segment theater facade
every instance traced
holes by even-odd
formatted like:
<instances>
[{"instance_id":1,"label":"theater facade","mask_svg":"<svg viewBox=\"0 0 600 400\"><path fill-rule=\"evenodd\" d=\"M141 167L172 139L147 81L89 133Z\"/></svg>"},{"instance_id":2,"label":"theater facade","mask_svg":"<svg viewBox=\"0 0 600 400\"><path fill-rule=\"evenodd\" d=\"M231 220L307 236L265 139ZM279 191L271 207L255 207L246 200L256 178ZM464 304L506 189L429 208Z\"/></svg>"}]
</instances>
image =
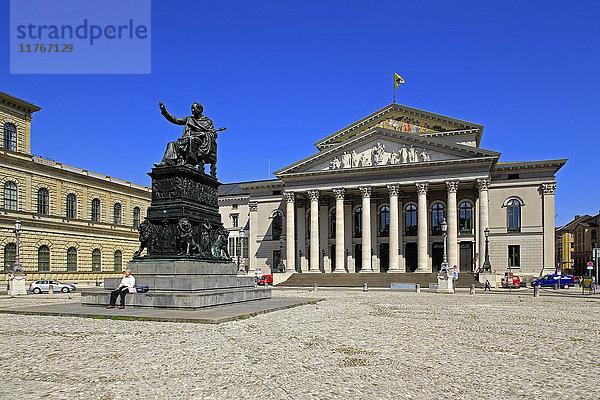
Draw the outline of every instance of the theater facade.
<instances>
[{"instance_id":1,"label":"theater facade","mask_svg":"<svg viewBox=\"0 0 600 400\"><path fill-rule=\"evenodd\" d=\"M262 272L292 270L299 272L332 273L427 273L439 270L444 254L442 222L447 222L448 263L463 273L471 273L483 266L487 236L489 243L489 259L493 270L500 273L510 270L521 275L537 275L555 270L554 232L556 173L567 160L508 162L500 161L501 153L479 147L484 129L481 125L396 104L391 104L315 143L316 153L275 172L276 179L225 185L219 199L223 222L231 229L235 218L234 238L238 235L247 236L249 270L260 267ZM248 214L235 212L247 206Z\"/></svg>"}]
</instances>

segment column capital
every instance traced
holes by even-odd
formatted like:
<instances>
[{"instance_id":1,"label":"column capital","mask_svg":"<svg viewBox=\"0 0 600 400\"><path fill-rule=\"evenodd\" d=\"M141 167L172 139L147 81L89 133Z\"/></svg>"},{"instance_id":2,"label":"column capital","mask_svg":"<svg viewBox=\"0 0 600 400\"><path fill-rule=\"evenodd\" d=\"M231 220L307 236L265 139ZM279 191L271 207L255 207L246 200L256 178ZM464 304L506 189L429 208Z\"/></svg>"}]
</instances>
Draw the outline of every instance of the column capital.
<instances>
[{"instance_id":1,"label":"column capital","mask_svg":"<svg viewBox=\"0 0 600 400\"><path fill-rule=\"evenodd\" d=\"M309 197L310 201L318 201L319 199L319 190L308 190L307 193Z\"/></svg>"},{"instance_id":2,"label":"column capital","mask_svg":"<svg viewBox=\"0 0 600 400\"><path fill-rule=\"evenodd\" d=\"M333 191L337 200L344 200L345 190L344 188L334 188Z\"/></svg>"},{"instance_id":3,"label":"column capital","mask_svg":"<svg viewBox=\"0 0 600 400\"><path fill-rule=\"evenodd\" d=\"M247 204L249 204L249 211L252 212L256 212L258 209L258 203L255 201L251 201Z\"/></svg>"},{"instance_id":4,"label":"column capital","mask_svg":"<svg viewBox=\"0 0 600 400\"><path fill-rule=\"evenodd\" d=\"M477 186L480 191L487 190L489 189L490 181L490 179L477 179Z\"/></svg>"},{"instance_id":5,"label":"column capital","mask_svg":"<svg viewBox=\"0 0 600 400\"><path fill-rule=\"evenodd\" d=\"M287 202L290 203L294 203L295 201L295 193L293 192L284 192L284 196L285 196Z\"/></svg>"},{"instance_id":6,"label":"column capital","mask_svg":"<svg viewBox=\"0 0 600 400\"><path fill-rule=\"evenodd\" d=\"M556 182L552 182L554 183L545 183L541 184L540 188L544 196L545 195L555 195L556 186Z\"/></svg>"},{"instance_id":7,"label":"column capital","mask_svg":"<svg viewBox=\"0 0 600 400\"><path fill-rule=\"evenodd\" d=\"M360 190L363 198L371 198L372 188L371 186L362 186L364 187L359 187Z\"/></svg>"},{"instance_id":8,"label":"column capital","mask_svg":"<svg viewBox=\"0 0 600 400\"><path fill-rule=\"evenodd\" d=\"M416 182L415 184L417 188L419 194L427 194L429 187L429 183L427 182Z\"/></svg>"},{"instance_id":9,"label":"column capital","mask_svg":"<svg viewBox=\"0 0 600 400\"><path fill-rule=\"evenodd\" d=\"M390 196L398 196L400 192L399 185L397 184L390 184L392 185L387 185L387 188Z\"/></svg>"},{"instance_id":10,"label":"column capital","mask_svg":"<svg viewBox=\"0 0 600 400\"><path fill-rule=\"evenodd\" d=\"M459 184L459 180L448 180L450 181L445 181L446 187L448 192L451 193L456 193L458 190Z\"/></svg>"}]
</instances>

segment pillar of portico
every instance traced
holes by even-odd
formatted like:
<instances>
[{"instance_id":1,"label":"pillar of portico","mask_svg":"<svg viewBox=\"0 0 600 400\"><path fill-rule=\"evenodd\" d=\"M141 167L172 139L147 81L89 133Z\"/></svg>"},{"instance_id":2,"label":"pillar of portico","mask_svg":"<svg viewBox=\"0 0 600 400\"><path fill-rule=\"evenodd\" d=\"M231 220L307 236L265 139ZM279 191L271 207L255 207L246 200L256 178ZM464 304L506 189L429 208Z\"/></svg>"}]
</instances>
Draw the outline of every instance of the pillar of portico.
<instances>
[{"instance_id":1,"label":"pillar of portico","mask_svg":"<svg viewBox=\"0 0 600 400\"><path fill-rule=\"evenodd\" d=\"M458 228L457 205L457 193L459 184L459 180L453 180L451 181L446 181L447 195L447 214L446 221L448 225L447 230L447 247L448 263L451 268L456 264L458 268Z\"/></svg>"},{"instance_id":2,"label":"pillar of portico","mask_svg":"<svg viewBox=\"0 0 600 400\"><path fill-rule=\"evenodd\" d=\"M286 270L291 272L295 270L296 266L295 261L295 192L285 192L285 196L287 205L286 212Z\"/></svg>"},{"instance_id":3,"label":"pillar of portico","mask_svg":"<svg viewBox=\"0 0 600 400\"><path fill-rule=\"evenodd\" d=\"M555 226L555 198L556 182L550 183L543 183L541 187L543 206L543 270L542 274L550 274L554 272L555 268Z\"/></svg>"},{"instance_id":4,"label":"pillar of portico","mask_svg":"<svg viewBox=\"0 0 600 400\"><path fill-rule=\"evenodd\" d=\"M298 265L297 267L300 272L307 272L307 268L306 239L306 203L304 199L299 196L296 200L297 213L298 217L297 224L297 241L298 239L297 247Z\"/></svg>"},{"instance_id":5,"label":"pillar of portico","mask_svg":"<svg viewBox=\"0 0 600 400\"><path fill-rule=\"evenodd\" d=\"M389 245L389 266L388 273L401 272L399 262L399 220L398 203L399 185L387 185L389 195L390 213Z\"/></svg>"},{"instance_id":6,"label":"pillar of portico","mask_svg":"<svg viewBox=\"0 0 600 400\"><path fill-rule=\"evenodd\" d=\"M337 188L333 190L336 199L335 238L335 270L332 272L339 273L346 273L344 266L345 264L345 242L344 209L344 196L345 192L344 188Z\"/></svg>"},{"instance_id":7,"label":"pillar of portico","mask_svg":"<svg viewBox=\"0 0 600 400\"><path fill-rule=\"evenodd\" d=\"M319 265L320 265L319 260L319 221L319 190L309 190L308 194L310 201L310 212L311 210L310 219L310 259L309 272L320 272Z\"/></svg>"},{"instance_id":8,"label":"pillar of portico","mask_svg":"<svg viewBox=\"0 0 600 400\"><path fill-rule=\"evenodd\" d=\"M332 268L331 263L328 240L329 236L328 232L329 228L329 216L328 212L329 208L329 198L320 195L319 202L319 230L320 234L319 238L320 264L319 269L321 272L330 273Z\"/></svg>"},{"instance_id":9,"label":"pillar of portico","mask_svg":"<svg viewBox=\"0 0 600 400\"><path fill-rule=\"evenodd\" d=\"M400 272L405 273L406 271L406 267L404 257L404 245L403 241L404 227L404 212L403 199L400 197L398 197L398 207L399 211L398 226L398 235L399 251L398 260Z\"/></svg>"},{"instance_id":10,"label":"pillar of portico","mask_svg":"<svg viewBox=\"0 0 600 400\"><path fill-rule=\"evenodd\" d=\"M485 229L488 228L488 191L490 180L488 179L477 179L477 184L479 191L479 260L479 266L482 267L485 261Z\"/></svg>"},{"instance_id":11,"label":"pillar of portico","mask_svg":"<svg viewBox=\"0 0 600 400\"><path fill-rule=\"evenodd\" d=\"M370 200L372 188L369 186L359 188L362 195L362 267L360 271L362 273L368 273L373 272L371 260L371 220L370 216L371 212L371 207Z\"/></svg>"},{"instance_id":12,"label":"pillar of portico","mask_svg":"<svg viewBox=\"0 0 600 400\"><path fill-rule=\"evenodd\" d=\"M417 270L414 272L427 273L433 272L428 262L428 241L427 194L429 186L429 182L417 182L416 185L418 192L418 227L417 231L418 235L418 257Z\"/></svg>"},{"instance_id":13,"label":"pillar of portico","mask_svg":"<svg viewBox=\"0 0 600 400\"><path fill-rule=\"evenodd\" d=\"M257 252L257 242L258 220L257 214L258 208L258 203L254 201L249 201L249 218L250 226L249 249L249 267L250 271L251 271L258 267L256 254Z\"/></svg>"}]
</instances>

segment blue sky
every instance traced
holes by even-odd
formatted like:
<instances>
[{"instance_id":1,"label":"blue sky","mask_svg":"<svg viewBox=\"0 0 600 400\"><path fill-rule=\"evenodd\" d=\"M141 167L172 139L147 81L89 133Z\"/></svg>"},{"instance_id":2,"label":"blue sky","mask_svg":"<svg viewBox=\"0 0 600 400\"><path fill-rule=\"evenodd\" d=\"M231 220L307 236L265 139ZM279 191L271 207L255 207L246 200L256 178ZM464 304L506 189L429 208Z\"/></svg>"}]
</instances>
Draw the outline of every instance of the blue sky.
<instances>
[{"instance_id":1,"label":"blue sky","mask_svg":"<svg viewBox=\"0 0 600 400\"><path fill-rule=\"evenodd\" d=\"M175 139L181 132L162 118L156 102L164 101L169 111L178 116L188 115L191 102L200 100L217 127L226 126L228 130L219 137L219 179L223 182L266 179L271 172L314 153L316 141L392 102L392 69L396 69L408 82L397 90L397 103L485 125L481 147L501 152L503 161L569 158L557 175L557 226L567 222L576 214L597 214L600 207L598 140L600 36L600 2L516 1L492 2L473 1L371 2L325 1L282 2L278 1L224 1L180 2L152 1L152 74L144 75L9 75L8 1L0 5L0 22L6 39L0 42L0 90L30 101L44 109L34 116L32 131L32 152L65 163L149 186L150 164L160 161L167 141Z\"/></svg>"}]
</instances>

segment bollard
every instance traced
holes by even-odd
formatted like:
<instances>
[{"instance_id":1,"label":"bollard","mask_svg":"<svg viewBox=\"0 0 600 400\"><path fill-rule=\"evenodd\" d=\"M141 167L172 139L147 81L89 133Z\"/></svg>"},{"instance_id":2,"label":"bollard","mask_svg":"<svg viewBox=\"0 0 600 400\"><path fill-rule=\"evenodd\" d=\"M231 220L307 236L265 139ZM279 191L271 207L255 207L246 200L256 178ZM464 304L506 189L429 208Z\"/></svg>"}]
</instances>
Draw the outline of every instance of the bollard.
<instances>
[{"instance_id":1,"label":"bollard","mask_svg":"<svg viewBox=\"0 0 600 400\"><path fill-rule=\"evenodd\" d=\"M553 289L556 290L558 289L558 284L554 284L554 285Z\"/></svg>"},{"instance_id":2,"label":"bollard","mask_svg":"<svg viewBox=\"0 0 600 400\"><path fill-rule=\"evenodd\" d=\"M317 291L318 285L316 282L314 283L313 284L313 291Z\"/></svg>"},{"instance_id":3,"label":"bollard","mask_svg":"<svg viewBox=\"0 0 600 400\"><path fill-rule=\"evenodd\" d=\"M470 287L469 295L470 293L470 295L474 295L475 293L475 284L471 284Z\"/></svg>"},{"instance_id":4,"label":"bollard","mask_svg":"<svg viewBox=\"0 0 600 400\"><path fill-rule=\"evenodd\" d=\"M48 293L49 295L53 295L53 286L51 283L49 286L49 291Z\"/></svg>"},{"instance_id":5,"label":"bollard","mask_svg":"<svg viewBox=\"0 0 600 400\"><path fill-rule=\"evenodd\" d=\"M534 288L534 297L539 297L539 285L535 285Z\"/></svg>"},{"instance_id":6,"label":"bollard","mask_svg":"<svg viewBox=\"0 0 600 400\"><path fill-rule=\"evenodd\" d=\"M416 293L420 293L421 291L420 284L416 284L415 287L415 291Z\"/></svg>"},{"instance_id":7,"label":"bollard","mask_svg":"<svg viewBox=\"0 0 600 400\"><path fill-rule=\"evenodd\" d=\"M363 292L368 292L368 284L369 283L365 282L363 284Z\"/></svg>"}]
</instances>

